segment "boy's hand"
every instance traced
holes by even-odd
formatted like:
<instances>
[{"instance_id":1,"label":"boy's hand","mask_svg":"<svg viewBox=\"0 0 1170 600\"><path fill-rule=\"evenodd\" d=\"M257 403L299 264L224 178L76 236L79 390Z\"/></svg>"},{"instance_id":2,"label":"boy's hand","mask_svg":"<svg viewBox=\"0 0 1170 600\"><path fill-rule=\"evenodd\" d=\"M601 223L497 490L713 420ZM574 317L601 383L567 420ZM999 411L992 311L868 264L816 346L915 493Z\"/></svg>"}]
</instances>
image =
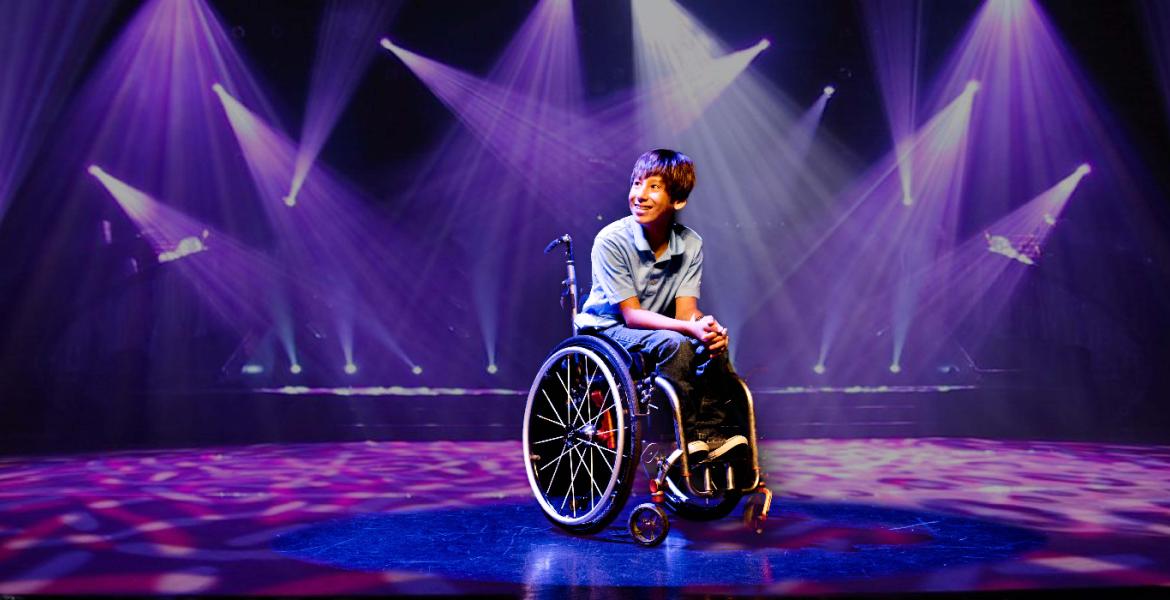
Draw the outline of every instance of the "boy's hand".
<instances>
[{"instance_id":1,"label":"boy's hand","mask_svg":"<svg viewBox=\"0 0 1170 600\"><path fill-rule=\"evenodd\" d=\"M706 315L701 318L692 321L693 325L691 335L703 343L712 356L718 356L726 351L728 340L727 329L718 323L712 315Z\"/></svg>"}]
</instances>

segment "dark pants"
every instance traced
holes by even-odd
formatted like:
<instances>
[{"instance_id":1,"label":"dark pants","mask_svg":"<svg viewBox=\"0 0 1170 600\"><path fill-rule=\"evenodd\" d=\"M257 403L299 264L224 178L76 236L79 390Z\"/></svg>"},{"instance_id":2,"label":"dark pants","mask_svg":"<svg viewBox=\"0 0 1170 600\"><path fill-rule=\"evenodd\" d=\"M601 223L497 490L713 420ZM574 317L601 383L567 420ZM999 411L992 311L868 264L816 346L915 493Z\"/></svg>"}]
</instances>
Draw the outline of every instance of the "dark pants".
<instances>
[{"instance_id":1,"label":"dark pants","mask_svg":"<svg viewBox=\"0 0 1170 600\"><path fill-rule=\"evenodd\" d=\"M666 330L634 329L618 324L599 332L614 340L632 353L641 352L648 354L657 365L659 373L673 384L680 397L685 433L688 440L720 441L738 433L745 433L740 407L734 399L739 397L735 373L725 353L712 359L698 340L677 332Z\"/></svg>"}]
</instances>

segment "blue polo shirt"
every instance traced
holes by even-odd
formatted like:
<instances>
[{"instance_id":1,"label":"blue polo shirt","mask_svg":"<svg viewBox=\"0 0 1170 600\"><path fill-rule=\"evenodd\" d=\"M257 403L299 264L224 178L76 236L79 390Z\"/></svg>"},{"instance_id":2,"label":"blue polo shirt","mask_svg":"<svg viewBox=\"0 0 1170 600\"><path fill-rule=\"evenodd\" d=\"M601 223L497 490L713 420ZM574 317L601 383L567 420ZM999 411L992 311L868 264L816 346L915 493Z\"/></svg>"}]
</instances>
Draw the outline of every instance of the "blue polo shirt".
<instances>
[{"instance_id":1,"label":"blue polo shirt","mask_svg":"<svg viewBox=\"0 0 1170 600\"><path fill-rule=\"evenodd\" d=\"M689 228L677 223L673 226L666 251L657 260L646 239L642 228L631 215L605 226L597 235L591 251L592 273L592 288L575 322L579 328L603 329L623 322L619 307L620 301L637 296L642 308L674 317L674 299L681 296L699 297L703 262L702 241L699 235Z\"/></svg>"}]
</instances>

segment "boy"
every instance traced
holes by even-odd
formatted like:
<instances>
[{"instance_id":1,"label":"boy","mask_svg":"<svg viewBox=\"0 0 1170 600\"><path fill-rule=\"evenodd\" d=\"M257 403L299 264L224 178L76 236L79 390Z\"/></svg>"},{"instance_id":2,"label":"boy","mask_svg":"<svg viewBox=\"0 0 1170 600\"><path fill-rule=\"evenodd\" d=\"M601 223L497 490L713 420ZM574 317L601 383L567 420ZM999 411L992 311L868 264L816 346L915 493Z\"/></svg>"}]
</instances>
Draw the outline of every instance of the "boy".
<instances>
[{"instance_id":1,"label":"boy","mask_svg":"<svg viewBox=\"0 0 1170 600\"><path fill-rule=\"evenodd\" d=\"M682 402L685 432L692 461L726 459L748 447L744 435L725 437L719 428L729 419L726 393L718 393L733 381L734 373L726 357L728 333L712 315L704 315L698 308L703 259L701 237L676 221L676 214L684 208L696 181L693 160L674 150L660 149L644 153L637 161L632 172L629 205L631 215L606 226L596 236L592 250L592 289L577 319L578 328L598 331L631 351L644 351L653 356L661 374L674 384Z\"/></svg>"}]
</instances>

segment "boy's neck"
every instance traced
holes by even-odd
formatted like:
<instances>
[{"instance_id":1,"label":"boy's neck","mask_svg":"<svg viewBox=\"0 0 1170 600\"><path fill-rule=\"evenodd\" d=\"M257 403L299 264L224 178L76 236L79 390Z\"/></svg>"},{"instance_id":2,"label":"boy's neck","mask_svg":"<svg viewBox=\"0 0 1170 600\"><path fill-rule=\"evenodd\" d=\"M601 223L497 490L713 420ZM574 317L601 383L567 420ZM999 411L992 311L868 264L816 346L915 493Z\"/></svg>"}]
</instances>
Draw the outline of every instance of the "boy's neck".
<instances>
[{"instance_id":1,"label":"boy's neck","mask_svg":"<svg viewBox=\"0 0 1170 600\"><path fill-rule=\"evenodd\" d=\"M660 258L665 251L669 244L670 233L674 222L670 221L662 224L657 223L653 223L642 225L643 233L646 240L656 258Z\"/></svg>"}]
</instances>

